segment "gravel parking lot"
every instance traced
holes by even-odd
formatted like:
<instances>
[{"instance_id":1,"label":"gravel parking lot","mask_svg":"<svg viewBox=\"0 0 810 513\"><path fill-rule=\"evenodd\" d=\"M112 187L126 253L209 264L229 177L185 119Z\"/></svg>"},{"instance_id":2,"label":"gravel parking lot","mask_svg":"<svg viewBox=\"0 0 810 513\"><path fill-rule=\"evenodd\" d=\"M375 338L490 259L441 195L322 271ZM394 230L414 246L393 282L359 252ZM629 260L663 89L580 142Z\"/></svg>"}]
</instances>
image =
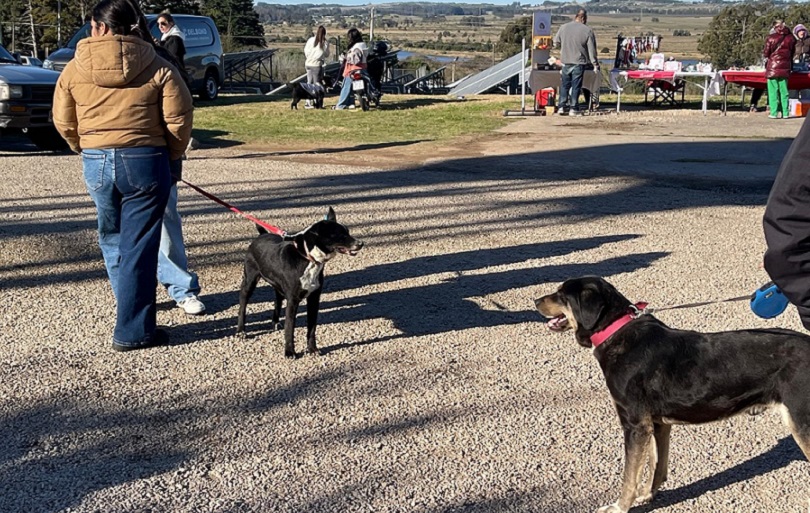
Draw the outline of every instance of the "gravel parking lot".
<instances>
[{"instance_id":1,"label":"gravel parking lot","mask_svg":"<svg viewBox=\"0 0 810 513\"><path fill-rule=\"evenodd\" d=\"M751 292L765 281L761 218L772 178L801 120L771 121L765 116L659 112L581 118L525 118L498 132L449 144L422 143L355 152L350 149L212 148L193 151L184 169L189 180L269 222L297 231L323 216L328 205L366 246L357 257L338 257L328 265L318 333L324 356L284 359L281 332L271 331L272 289L261 286L248 310L248 338L235 337L242 257L256 233L251 224L182 186L180 198L191 265L200 275L207 315L188 318L159 290L159 324L170 325L171 345L123 354L111 351L114 305L96 240L94 208L85 190L78 156L38 154L17 141L0 148L0 512L159 512L588 512L617 499L623 455L621 431L597 361L569 335L547 331L531 302L567 278L591 273L607 278L628 297L660 307L734 297ZM775 411L707 425L673 427L670 478L654 502L633 512L807 512L810 467ZM776 326L802 330L793 310L770 322L755 318L744 301L662 312L657 316L672 326L703 331ZM304 311L298 318L297 349L304 350Z\"/></svg>"}]
</instances>

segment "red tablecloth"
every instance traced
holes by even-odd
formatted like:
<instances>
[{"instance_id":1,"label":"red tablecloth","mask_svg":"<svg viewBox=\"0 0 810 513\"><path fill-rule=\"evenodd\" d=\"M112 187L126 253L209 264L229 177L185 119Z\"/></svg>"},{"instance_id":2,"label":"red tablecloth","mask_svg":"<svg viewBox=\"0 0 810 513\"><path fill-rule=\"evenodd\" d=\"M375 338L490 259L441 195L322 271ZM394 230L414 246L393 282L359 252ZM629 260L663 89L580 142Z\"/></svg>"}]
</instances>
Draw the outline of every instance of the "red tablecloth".
<instances>
[{"instance_id":1,"label":"red tablecloth","mask_svg":"<svg viewBox=\"0 0 810 513\"><path fill-rule=\"evenodd\" d=\"M720 72L723 78L726 82L733 83L756 89L765 89L767 86L767 81L765 77L765 71L734 71L728 70ZM810 72L792 72L788 79L788 89L793 90L810 89Z\"/></svg>"},{"instance_id":2,"label":"red tablecloth","mask_svg":"<svg viewBox=\"0 0 810 513\"><path fill-rule=\"evenodd\" d=\"M628 79L641 80L645 79L648 80L663 80L673 82L675 73L674 71L664 71L642 70L631 70L626 72Z\"/></svg>"}]
</instances>

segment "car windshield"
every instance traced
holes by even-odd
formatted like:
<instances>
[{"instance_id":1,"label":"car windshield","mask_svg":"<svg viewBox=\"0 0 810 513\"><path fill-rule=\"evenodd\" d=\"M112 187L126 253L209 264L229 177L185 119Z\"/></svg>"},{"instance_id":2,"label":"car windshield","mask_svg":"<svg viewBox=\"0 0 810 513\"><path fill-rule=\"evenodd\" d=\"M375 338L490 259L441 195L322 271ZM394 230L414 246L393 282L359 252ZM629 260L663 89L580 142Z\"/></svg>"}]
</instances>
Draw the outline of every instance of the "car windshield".
<instances>
[{"instance_id":1,"label":"car windshield","mask_svg":"<svg viewBox=\"0 0 810 513\"><path fill-rule=\"evenodd\" d=\"M17 63L16 59L7 51L4 47L0 46L0 62L8 62Z\"/></svg>"},{"instance_id":2,"label":"car windshield","mask_svg":"<svg viewBox=\"0 0 810 513\"><path fill-rule=\"evenodd\" d=\"M83 26L82 26L70 40L65 47L75 50L77 46L78 42L85 38L90 36L91 31L91 27L89 23L87 23Z\"/></svg>"}]
</instances>

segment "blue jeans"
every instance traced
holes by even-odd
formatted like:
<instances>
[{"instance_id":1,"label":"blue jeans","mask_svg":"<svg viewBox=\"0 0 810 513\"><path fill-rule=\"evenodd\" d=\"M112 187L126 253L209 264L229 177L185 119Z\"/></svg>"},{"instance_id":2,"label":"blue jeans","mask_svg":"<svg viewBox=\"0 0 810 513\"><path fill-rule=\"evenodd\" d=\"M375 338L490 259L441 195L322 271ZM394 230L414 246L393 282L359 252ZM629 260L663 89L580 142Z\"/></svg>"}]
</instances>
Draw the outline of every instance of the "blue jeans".
<instances>
[{"instance_id":1,"label":"blue jeans","mask_svg":"<svg viewBox=\"0 0 810 513\"><path fill-rule=\"evenodd\" d=\"M179 302L193 295L197 295L201 291L197 275L188 271L188 265L182 230L181 218L177 208L178 198L176 183L171 185L167 206L164 211L160 242L157 273L158 281L167 288L168 293L175 302ZM182 166L182 160L170 162L170 166Z\"/></svg>"},{"instance_id":2,"label":"blue jeans","mask_svg":"<svg viewBox=\"0 0 810 513\"><path fill-rule=\"evenodd\" d=\"M162 221L171 185L167 150L162 146L112 149L87 149L82 152L84 176L88 191L96 206L98 217L99 243L117 303L117 316L112 340L119 345L138 345L149 341L156 330L156 273Z\"/></svg>"},{"instance_id":3,"label":"blue jeans","mask_svg":"<svg viewBox=\"0 0 810 513\"><path fill-rule=\"evenodd\" d=\"M563 109L578 110L578 101L582 88L585 65L577 64L565 64L562 69L559 108Z\"/></svg>"},{"instance_id":4,"label":"blue jeans","mask_svg":"<svg viewBox=\"0 0 810 513\"><path fill-rule=\"evenodd\" d=\"M336 108L336 109L341 110L346 108L351 105L354 105L354 98L352 88L352 80L350 76L348 77L344 77L341 91Z\"/></svg>"}]
</instances>

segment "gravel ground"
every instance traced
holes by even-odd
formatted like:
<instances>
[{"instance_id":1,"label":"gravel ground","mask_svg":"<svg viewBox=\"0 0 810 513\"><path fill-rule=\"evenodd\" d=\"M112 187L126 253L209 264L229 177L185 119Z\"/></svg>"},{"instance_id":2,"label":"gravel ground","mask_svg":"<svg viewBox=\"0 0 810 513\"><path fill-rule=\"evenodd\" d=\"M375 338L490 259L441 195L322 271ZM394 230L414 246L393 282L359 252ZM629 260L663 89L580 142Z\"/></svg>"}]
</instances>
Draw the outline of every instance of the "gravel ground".
<instances>
[{"instance_id":1,"label":"gravel ground","mask_svg":"<svg viewBox=\"0 0 810 513\"><path fill-rule=\"evenodd\" d=\"M159 291L159 323L171 326L171 346L121 354L112 352L113 301L96 241L94 208L84 188L79 157L31 153L18 144L0 153L0 512L139 512L143 511L258 512L585 512L616 500L623 455L620 428L596 360L569 335L548 332L531 302L570 276L603 275L631 299L661 307L745 295L763 283L761 218L771 179L800 121L764 122L765 116L630 113L572 120L533 118L442 151L428 144L391 148L405 157L397 165L370 152L278 154L279 147L195 150L185 168L188 179L250 212L290 230L303 229L334 205L339 219L368 244L357 257L339 257L328 265L318 334L325 356L284 359L281 332L270 331L271 289L260 287L249 309L247 340L234 337L243 254L256 232L250 224L184 187L180 199L192 267L200 274L208 314L187 318ZM669 480L653 503L632 511L691 512L806 512L810 468L776 412L706 425L674 427ZM802 329L793 310L771 322L753 317L744 301L658 313L671 326L706 331L775 326ZM305 339L303 315L298 317L297 348L302 351Z\"/></svg>"}]
</instances>

